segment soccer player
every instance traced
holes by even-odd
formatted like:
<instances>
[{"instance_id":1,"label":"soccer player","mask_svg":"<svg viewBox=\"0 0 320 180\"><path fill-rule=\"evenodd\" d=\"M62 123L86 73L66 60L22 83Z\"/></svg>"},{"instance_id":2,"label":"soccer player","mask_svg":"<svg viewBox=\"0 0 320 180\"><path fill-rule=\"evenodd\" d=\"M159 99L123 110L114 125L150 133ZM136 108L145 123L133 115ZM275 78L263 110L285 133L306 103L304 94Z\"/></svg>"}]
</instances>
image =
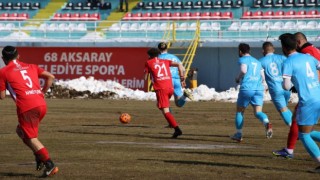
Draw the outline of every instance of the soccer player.
<instances>
[{"instance_id":1,"label":"soccer player","mask_svg":"<svg viewBox=\"0 0 320 180\"><path fill-rule=\"evenodd\" d=\"M237 110L235 118L236 133L230 138L239 142L243 141L242 135L242 131L244 119L243 115L245 110L250 103L253 107L255 116L264 124L265 128L266 136L268 139L272 137L272 126L266 114L262 112L263 99L264 95L264 73L260 62L249 54L250 52L250 46L244 43L240 43L238 47L240 60L239 58L238 64L240 65L240 73L236 79L236 83L240 83L240 88L237 101Z\"/></svg>"},{"instance_id":2,"label":"soccer player","mask_svg":"<svg viewBox=\"0 0 320 180\"><path fill-rule=\"evenodd\" d=\"M298 126L299 134L299 138L303 144L308 153L319 163L319 166L311 172L320 173L320 150L318 146L315 141L320 141L320 132L313 129L313 126L317 124L318 120L320 117L320 85L319 85L317 69L320 70L320 63L313 57L309 55L299 53L296 51L297 45L296 37L292 34L287 33L280 36L283 53L288 57L283 66L283 89L289 90L293 85L296 89L298 93L299 100L298 105L296 112L296 118Z\"/></svg>"},{"instance_id":3,"label":"soccer player","mask_svg":"<svg viewBox=\"0 0 320 180\"><path fill-rule=\"evenodd\" d=\"M40 68L36 65L23 63L24 62L19 61L19 55L17 49L12 46L5 46L2 51L2 58L6 66L0 69L0 98L4 99L6 95L6 89L10 92L11 96L16 103L18 120L19 123L16 129L17 134L28 147L33 151L36 162L36 170L40 171L45 166L43 177L55 175L58 171L58 167L56 167L52 161L46 148L38 139L38 129L41 121L45 115L47 110L46 103L44 99L44 95L53 83L54 77L52 74ZM44 78L45 82L44 87L40 89L39 77Z\"/></svg>"},{"instance_id":4,"label":"soccer player","mask_svg":"<svg viewBox=\"0 0 320 180\"><path fill-rule=\"evenodd\" d=\"M194 100L193 99L192 93L187 90L182 91L182 86L185 86L185 80L181 81L177 67L170 67L170 71L172 76L172 81L174 89L174 95L175 103L177 107L183 107L186 102L186 101L187 96L190 100ZM167 44L163 42L162 42L158 44L158 49L159 49L161 53L159 56L160 59L169 60L174 62L181 63L181 62L178 57L177 57L174 55L167 52Z\"/></svg>"},{"instance_id":5,"label":"soccer player","mask_svg":"<svg viewBox=\"0 0 320 180\"><path fill-rule=\"evenodd\" d=\"M145 71L145 79L147 79L149 73L153 82L153 87L156 93L157 101L157 106L162 112L165 118L171 127L175 130L171 138L176 138L183 134L177 123L174 117L169 110L170 104L170 99L173 93L172 77L170 71L170 66L174 66L178 67L180 77L183 82L184 78L184 74L183 67L181 63L173 62L174 61L163 60L158 58L160 51L156 48L152 48L148 50L149 59L146 63L144 73Z\"/></svg>"},{"instance_id":6,"label":"soccer player","mask_svg":"<svg viewBox=\"0 0 320 180\"><path fill-rule=\"evenodd\" d=\"M282 67L283 63L286 58L286 57L282 55L274 54L274 47L272 43L270 42L264 42L262 46L263 52L264 57L259 60L264 70L266 83L267 83L269 92L274 105L279 112L286 125L291 126L292 116L292 112L288 109L287 105L290 98L291 92L287 91L282 88Z\"/></svg>"},{"instance_id":7,"label":"soccer player","mask_svg":"<svg viewBox=\"0 0 320 180\"><path fill-rule=\"evenodd\" d=\"M287 141L287 147L280 150L273 151L273 155L283 157L285 158L292 159L294 156L294 151L295 145L298 139L298 127L296 119L296 114L294 111L292 119L292 124L289 131ZM304 54L308 54L320 61L320 51L310 43L308 42L306 37L303 33L299 32L298 32L294 34L294 35L297 42L297 51L300 52ZM299 105L296 105L295 110L295 112L298 106ZM293 86L294 91L296 91L294 87ZM319 80L320 78L320 73L319 75Z\"/></svg>"}]
</instances>

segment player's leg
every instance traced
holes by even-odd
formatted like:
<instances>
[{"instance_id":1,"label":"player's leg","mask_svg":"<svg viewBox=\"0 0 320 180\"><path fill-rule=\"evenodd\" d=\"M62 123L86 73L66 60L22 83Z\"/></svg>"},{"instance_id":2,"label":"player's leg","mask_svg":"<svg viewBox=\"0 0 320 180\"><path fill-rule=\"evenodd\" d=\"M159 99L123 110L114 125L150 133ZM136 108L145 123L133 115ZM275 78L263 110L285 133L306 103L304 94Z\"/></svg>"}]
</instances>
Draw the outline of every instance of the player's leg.
<instances>
[{"instance_id":1,"label":"player's leg","mask_svg":"<svg viewBox=\"0 0 320 180\"><path fill-rule=\"evenodd\" d=\"M158 102L158 107L162 112L165 118L170 126L175 129L175 133L174 131L172 138L176 138L181 135L182 135L182 132L177 123L174 117L170 111L169 106L170 108L170 99L173 93L173 89L164 89L162 90L157 90L156 93L157 98Z\"/></svg>"},{"instance_id":2,"label":"player's leg","mask_svg":"<svg viewBox=\"0 0 320 180\"><path fill-rule=\"evenodd\" d=\"M320 108L320 102L316 102L318 103L314 103L307 106L299 106L297 110L297 121L299 129L299 138L307 151L318 163L320 166L320 151L319 147L315 141L316 138L312 138L311 133L313 130L313 126L317 123L320 113L319 114ZM317 135L316 131L315 133L314 131L313 136L317 136Z\"/></svg>"},{"instance_id":3,"label":"player's leg","mask_svg":"<svg viewBox=\"0 0 320 180\"><path fill-rule=\"evenodd\" d=\"M44 172L45 176L49 176L53 175L58 172L58 168L55 166L50 157L48 151L44 146L38 139L38 129L40 121L41 121L46 113L46 106L40 106L18 115L19 119L19 125L17 128L17 133L19 136L23 141L33 152L35 156L36 162L36 170L40 170L45 166L46 168Z\"/></svg>"},{"instance_id":4,"label":"player's leg","mask_svg":"<svg viewBox=\"0 0 320 180\"><path fill-rule=\"evenodd\" d=\"M181 84L180 79L177 79L173 78L172 80L174 89L174 93L175 103L177 107L182 107L184 106L186 102L186 98L183 93Z\"/></svg>"},{"instance_id":5,"label":"player's leg","mask_svg":"<svg viewBox=\"0 0 320 180\"><path fill-rule=\"evenodd\" d=\"M266 136L267 138L271 138L273 134L272 128L272 124L269 121L268 117L262 110L263 104L263 100L264 92L262 91L255 91L255 93L253 97L252 98L250 103L252 104L254 112L255 117L259 119L263 124L265 126L265 130Z\"/></svg>"},{"instance_id":6,"label":"player's leg","mask_svg":"<svg viewBox=\"0 0 320 180\"><path fill-rule=\"evenodd\" d=\"M235 121L236 133L232 136L231 137L232 140L237 140L235 141L241 142L243 139L243 132L242 132L244 121L244 112L249 103L251 96L250 92L246 91L239 91L237 102L236 113L235 117Z\"/></svg>"},{"instance_id":7,"label":"player's leg","mask_svg":"<svg viewBox=\"0 0 320 180\"><path fill-rule=\"evenodd\" d=\"M273 155L283 157L288 159L292 159L294 156L294 151L296 143L298 139L298 127L296 119L296 115L298 106L298 104L297 104L294 109L292 117L292 124L291 124L287 139L287 147L282 149L273 151Z\"/></svg>"},{"instance_id":8,"label":"player's leg","mask_svg":"<svg viewBox=\"0 0 320 180\"><path fill-rule=\"evenodd\" d=\"M288 98L288 93L290 96L290 91L283 91L281 92L270 94L273 102L276 108L279 112L282 118L286 125L291 126L292 120L292 113L288 107L287 108Z\"/></svg>"}]
</instances>

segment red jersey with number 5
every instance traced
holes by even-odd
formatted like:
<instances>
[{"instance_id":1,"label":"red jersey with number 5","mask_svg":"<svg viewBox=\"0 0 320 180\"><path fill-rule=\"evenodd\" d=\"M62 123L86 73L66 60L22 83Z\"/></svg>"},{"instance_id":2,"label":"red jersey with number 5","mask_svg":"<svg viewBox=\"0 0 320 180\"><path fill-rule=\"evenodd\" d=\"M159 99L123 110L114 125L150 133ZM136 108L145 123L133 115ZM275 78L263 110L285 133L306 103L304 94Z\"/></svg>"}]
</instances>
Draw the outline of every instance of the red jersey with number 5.
<instances>
[{"instance_id":1,"label":"red jersey with number 5","mask_svg":"<svg viewBox=\"0 0 320 180\"><path fill-rule=\"evenodd\" d=\"M156 90L161 89L173 89L172 80L170 69L171 61L167 60L157 59L159 58L155 58L148 60L145 65L145 73L150 73L153 84L153 88Z\"/></svg>"},{"instance_id":2,"label":"red jersey with number 5","mask_svg":"<svg viewBox=\"0 0 320 180\"><path fill-rule=\"evenodd\" d=\"M44 98L44 94L42 93L39 81L39 76L44 70L33 64L28 64L21 62L17 60L9 61L9 64L1 69L0 70L0 91L8 90L16 104L18 114L22 113L31 109L39 106L46 105Z\"/></svg>"}]
</instances>

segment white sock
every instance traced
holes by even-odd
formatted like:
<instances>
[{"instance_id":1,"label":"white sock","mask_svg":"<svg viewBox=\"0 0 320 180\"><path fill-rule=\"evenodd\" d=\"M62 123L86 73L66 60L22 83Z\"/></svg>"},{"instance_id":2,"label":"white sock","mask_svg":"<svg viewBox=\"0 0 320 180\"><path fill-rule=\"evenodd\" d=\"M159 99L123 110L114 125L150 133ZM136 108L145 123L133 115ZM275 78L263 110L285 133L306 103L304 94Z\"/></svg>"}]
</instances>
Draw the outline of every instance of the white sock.
<instances>
[{"instance_id":1,"label":"white sock","mask_svg":"<svg viewBox=\"0 0 320 180\"><path fill-rule=\"evenodd\" d=\"M294 150L295 149L290 149L286 148L286 150L289 154L293 154Z\"/></svg>"}]
</instances>

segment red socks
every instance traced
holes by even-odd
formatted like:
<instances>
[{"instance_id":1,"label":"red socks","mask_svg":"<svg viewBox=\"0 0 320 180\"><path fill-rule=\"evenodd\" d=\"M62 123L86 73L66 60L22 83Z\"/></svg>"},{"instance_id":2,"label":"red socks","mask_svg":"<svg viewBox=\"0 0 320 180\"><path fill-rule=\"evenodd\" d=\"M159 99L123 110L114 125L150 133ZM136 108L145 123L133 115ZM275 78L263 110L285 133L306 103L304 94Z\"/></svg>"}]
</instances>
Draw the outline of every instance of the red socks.
<instances>
[{"instance_id":1,"label":"red socks","mask_svg":"<svg viewBox=\"0 0 320 180\"><path fill-rule=\"evenodd\" d=\"M298 127L295 117L293 120L292 118L292 123L290 129L290 131L288 135L287 144L287 148L290 149L294 149L295 147L296 142L298 139Z\"/></svg>"},{"instance_id":2,"label":"red socks","mask_svg":"<svg viewBox=\"0 0 320 180\"><path fill-rule=\"evenodd\" d=\"M164 114L165 117L170 126L174 128L178 126L178 125L173 115L169 112L168 112Z\"/></svg>"},{"instance_id":3,"label":"red socks","mask_svg":"<svg viewBox=\"0 0 320 180\"><path fill-rule=\"evenodd\" d=\"M39 159L43 162L45 162L50 159L49 154L46 148L45 147L41 149L36 152L35 153L35 154L38 158Z\"/></svg>"}]
</instances>

